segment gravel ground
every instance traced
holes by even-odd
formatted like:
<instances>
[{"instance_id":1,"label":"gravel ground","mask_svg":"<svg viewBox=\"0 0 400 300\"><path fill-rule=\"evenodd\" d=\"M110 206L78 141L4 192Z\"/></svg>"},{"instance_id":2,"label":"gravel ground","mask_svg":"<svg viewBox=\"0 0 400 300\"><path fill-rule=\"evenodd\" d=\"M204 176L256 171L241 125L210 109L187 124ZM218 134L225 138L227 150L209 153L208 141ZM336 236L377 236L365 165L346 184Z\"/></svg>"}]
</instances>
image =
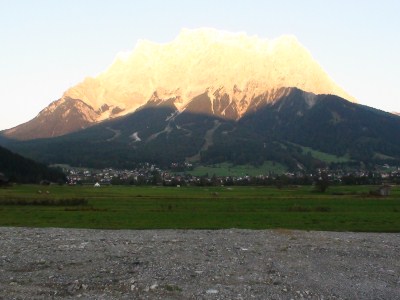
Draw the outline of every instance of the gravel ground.
<instances>
[{"instance_id":1,"label":"gravel ground","mask_svg":"<svg viewBox=\"0 0 400 300\"><path fill-rule=\"evenodd\" d=\"M400 299L400 234L315 232L280 230L218 230L214 231L194 230L92 230L70 229L0 228L0 299L218 299Z\"/></svg>"}]
</instances>

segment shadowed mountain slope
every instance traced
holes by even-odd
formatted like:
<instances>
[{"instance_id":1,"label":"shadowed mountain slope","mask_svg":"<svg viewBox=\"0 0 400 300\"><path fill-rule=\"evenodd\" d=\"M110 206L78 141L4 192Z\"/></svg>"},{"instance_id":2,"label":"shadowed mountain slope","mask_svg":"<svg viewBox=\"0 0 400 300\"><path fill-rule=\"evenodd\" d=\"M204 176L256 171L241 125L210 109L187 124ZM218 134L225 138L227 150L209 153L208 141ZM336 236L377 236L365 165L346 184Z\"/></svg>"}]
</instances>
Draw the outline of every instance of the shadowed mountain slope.
<instances>
[{"instance_id":1,"label":"shadowed mountain slope","mask_svg":"<svg viewBox=\"0 0 400 300\"><path fill-rule=\"evenodd\" d=\"M104 166L129 167L140 162L147 161L167 166L173 162L182 162L186 161L204 163L231 162L235 164L261 164L265 161L270 160L282 163L292 169L311 169L325 164L303 149L305 147L338 156L346 156L351 162L378 163L385 161L398 162L400 158L400 117L368 107L353 103L332 95L316 95L293 88L284 90L282 97L273 102L261 104L256 98L253 103L258 103L257 109L250 111L243 117L236 121L209 114L210 101L208 97L199 97L193 105L182 111L178 110L173 101L150 101L136 112L113 120L107 121L78 132L55 138L8 142L8 147L23 154L47 163L66 163L77 166L106 167Z\"/></svg>"}]
</instances>

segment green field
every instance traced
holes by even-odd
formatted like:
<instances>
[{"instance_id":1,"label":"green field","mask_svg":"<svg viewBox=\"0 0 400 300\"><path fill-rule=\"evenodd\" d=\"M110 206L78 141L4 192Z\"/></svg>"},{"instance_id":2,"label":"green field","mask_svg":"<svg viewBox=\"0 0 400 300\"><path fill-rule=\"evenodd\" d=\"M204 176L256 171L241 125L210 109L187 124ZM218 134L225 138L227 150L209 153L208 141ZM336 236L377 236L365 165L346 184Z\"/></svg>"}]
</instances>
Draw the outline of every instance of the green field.
<instances>
[{"instance_id":1,"label":"green field","mask_svg":"<svg viewBox=\"0 0 400 300\"><path fill-rule=\"evenodd\" d=\"M112 186L96 188L89 186L53 186L45 187L30 185L22 185L6 188L0 188L0 226L60 227L121 229L161 229L165 228L196 229L243 228L256 229L279 228L314 230L384 232L400 232L400 188L394 186L391 196L384 198L368 196L368 192L375 187L368 186L346 187L330 187L325 194L315 193L311 186L278 189L274 187L213 187L209 188L195 187L152 187ZM77 204L83 198L85 203ZM44 192L38 194L39 189Z\"/></svg>"},{"instance_id":2,"label":"green field","mask_svg":"<svg viewBox=\"0 0 400 300\"><path fill-rule=\"evenodd\" d=\"M190 171L186 172L194 176L203 176L207 174L211 177L214 173L217 176L225 176L223 177L232 176L238 177L247 175L250 176L255 176L272 173L277 174L281 174L287 171L287 168L281 164L269 161L265 161L263 165L257 167L250 165L233 165L228 163L224 163L207 166L199 166Z\"/></svg>"},{"instance_id":3,"label":"green field","mask_svg":"<svg viewBox=\"0 0 400 300\"><path fill-rule=\"evenodd\" d=\"M349 155L342 156L338 156L318 151L311 148L310 147L300 146L302 149L304 154L309 153L315 158L325 162L328 163L343 163L350 162L351 160Z\"/></svg>"}]
</instances>

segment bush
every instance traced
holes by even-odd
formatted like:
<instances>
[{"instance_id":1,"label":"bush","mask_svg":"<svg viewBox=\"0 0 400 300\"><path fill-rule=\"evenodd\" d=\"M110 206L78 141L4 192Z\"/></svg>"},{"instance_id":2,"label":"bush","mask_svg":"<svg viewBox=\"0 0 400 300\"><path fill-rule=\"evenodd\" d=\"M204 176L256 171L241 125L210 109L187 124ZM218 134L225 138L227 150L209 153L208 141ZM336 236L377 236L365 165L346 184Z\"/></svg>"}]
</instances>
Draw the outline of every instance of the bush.
<instances>
[{"instance_id":1,"label":"bush","mask_svg":"<svg viewBox=\"0 0 400 300\"><path fill-rule=\"evenodd\" d=\"M88 204L88 200L83 198L79 198L57 199L52 198L38 199L34 199L14 198L10 198L6 199L0 199L0 205L29 205L52 206L71 206L86 205Z\"/></svg>"}]
</instances>

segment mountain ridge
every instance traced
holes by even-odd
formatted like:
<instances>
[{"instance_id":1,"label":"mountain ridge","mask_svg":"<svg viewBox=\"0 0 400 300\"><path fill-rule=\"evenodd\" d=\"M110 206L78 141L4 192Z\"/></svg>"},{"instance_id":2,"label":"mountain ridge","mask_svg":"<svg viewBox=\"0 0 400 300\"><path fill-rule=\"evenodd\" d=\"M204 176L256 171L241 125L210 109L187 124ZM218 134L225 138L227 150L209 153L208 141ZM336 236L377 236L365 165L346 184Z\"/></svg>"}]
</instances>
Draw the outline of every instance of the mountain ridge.
<instances>
[{"instance_id":1,"label":"mountain ridge","mask_svg":"<svg viewBox=\"0 0 400 300\"><path fill-rule=\"evenodd\" d=\"M197 99L198 105L195 109L177 110L172 97L169 102L159 101L155 98L133 113L97 124L81 131L54 138L25 141L7 141L7 146L12 150L46 163L65 163L73 166L129 168L145 161L167 167L173 163L185 163L210 164L228 162L235 164L247 164L262 165L264 161L273 161L286 166L291 170L313 170L318 167L327 167L331 162L327 163L303 149L308 148L338 157L338 163L355 165L396 164L400 163L400 117L369 107L353 103L334 95L316 95L294 88L284 90L281 98L256 109L237 120L224 118L208 111L211 107L210 100L206 95Z\"/></svg>"},{"instance_id":2,"label":"mountain ridge","mask_svg":"<svg viewBox=\"0 0 400 300\"><path fill-rule=\"evenodd\" d=\"M128 98L128 102L120 103L121 108L136 109L139 105L130 108L132 98L137 97L141 104L147 101L154 92L158 93L160 98L169 98L173 96L183 98L183 103L177 103L180 110L193 98L209 89L218 89L224 86L232 100L235 93L244 91L250 94L258 95L273 88L290 87L296 87L308 92L312 92L317 94L330 93L338 95L349 100L354 99L333 83L333 82L316 62L311 55L297 40L294 36L284 36L271 41L248 36L243 33L232 33L208 29L186 30L181 31L177 38L170 43L159 44L143 40L137 44L134 50L123 59L118 59L104 72L94 79L88 79L88 86L98 94L96 98L87 93L88 88L84 87L82 93L79 84L68 90L65 94L77 99L81 99L94 107L100 107L113 92L126 94L110 97L114 98ZM141 82L140 86L132 85L132 91L127 92L126 83L121 90L121 82L113 79L121 77L120 72L127 76L123 79L130 83ZM95 82L106 89L92 89ZM310 73L304 77L305 70ZM238 76L238 72L245 74Z\"/></svg>"},{"instance_id":3,"label":"mountain ridge","mask_svg":"<svg viewBox=\"0 0 400 300\"><path fill-rule=\"evenodd\" d=\"M68 101L69 106L60 107L57 115L46 117L59 120L57 124L49 123L46 129L38 125L45 116L42 112L34 119L24 124L2 132L8 137L20 139L30 139L63 135L70 132L77 131L108 119L128 114L156 98L160 101L173 101L178 110L182 111L193 106L192 101L206 93L212 104L211 114L215 113L220 117L237 120L246 114L250 106L253 111L258 107L254 102L256 98L263 103L273 102L281 95L274 95L285 88L295 87L314 94L334 94L351 101L356 101L337 85L333 81L313 58L307 49L292 36L284 36L273 40L261 39L255 36L249 36L244 33L232 33L209 29L200 29L192 30L184 29L171 43L159 44L147 41L139 41L131 53L117 56L112 65L95 78L88 77L82 82L67 90L60 99L52 103L49 107ZM74 111L75 121L67 116L72 116Z\"/></svg>"}]
</instances>

